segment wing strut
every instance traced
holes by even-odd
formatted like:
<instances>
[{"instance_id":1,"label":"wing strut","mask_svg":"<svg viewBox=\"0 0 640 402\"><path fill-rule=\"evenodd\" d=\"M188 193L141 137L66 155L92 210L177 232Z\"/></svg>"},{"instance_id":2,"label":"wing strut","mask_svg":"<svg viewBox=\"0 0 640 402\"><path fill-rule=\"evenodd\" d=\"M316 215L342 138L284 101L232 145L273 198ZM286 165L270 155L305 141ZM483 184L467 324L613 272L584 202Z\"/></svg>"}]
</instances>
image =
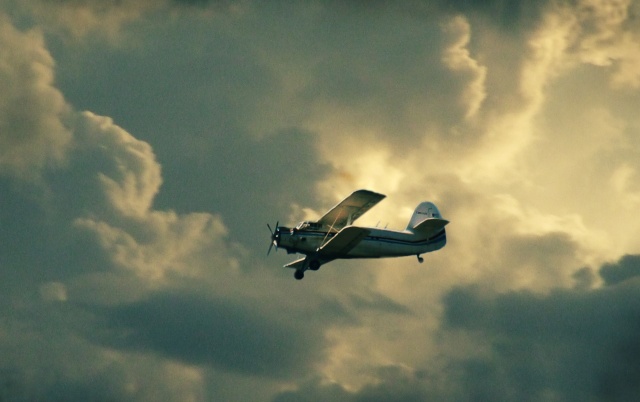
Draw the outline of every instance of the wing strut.
<instances>
[{"instance_id":1,"label":"wing strut","mask_svg":"<svg viewBox=\"0 0 640 402\"><path fill-rule=\"evenodd\" d=\"M335 219L331 225L329 229L325 235L321 244L316 251L317 251L324 246L329 233L331 232L335 224L339 218L340 216L340 212L338 212Z\"/></svg>"}]
</instances>

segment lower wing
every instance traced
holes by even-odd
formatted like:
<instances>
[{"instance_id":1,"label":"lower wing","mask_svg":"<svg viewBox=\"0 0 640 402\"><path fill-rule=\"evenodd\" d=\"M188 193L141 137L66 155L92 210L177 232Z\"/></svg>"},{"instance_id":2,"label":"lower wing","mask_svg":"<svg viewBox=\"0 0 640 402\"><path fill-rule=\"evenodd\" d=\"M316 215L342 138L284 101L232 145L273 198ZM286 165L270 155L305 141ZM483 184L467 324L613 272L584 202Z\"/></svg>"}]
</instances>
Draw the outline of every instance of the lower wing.
<instances>
[{"instance_id":1,"label":"lower wing","mask_svg":"<svg viewBox=\"0 0 640 402\"><path fill-rule=\"evenodd\" d=\"M318 249L316 253L303 257L284 266L285 267L303 271L309 268L311 261L316 261L321 265L325 264L335 259L345 255L359 243L363 239L370 234L370 230L364 228L353 226L346 226L325 244Z\"/></svg>"},{"instance_id":2,"label":"lower wing","mask_svg":"<svg viewBox=\"0 0 640 402\"><path fill-rule=\"evenodd\" d=\"M319 264L319 265L323 265L334 260L336 258L317 258L309 256L301 258L283 266L286 268L292 268L298 270L304 271L309 269L311 261L316 258Z\"/></svg>"}]
</instances>

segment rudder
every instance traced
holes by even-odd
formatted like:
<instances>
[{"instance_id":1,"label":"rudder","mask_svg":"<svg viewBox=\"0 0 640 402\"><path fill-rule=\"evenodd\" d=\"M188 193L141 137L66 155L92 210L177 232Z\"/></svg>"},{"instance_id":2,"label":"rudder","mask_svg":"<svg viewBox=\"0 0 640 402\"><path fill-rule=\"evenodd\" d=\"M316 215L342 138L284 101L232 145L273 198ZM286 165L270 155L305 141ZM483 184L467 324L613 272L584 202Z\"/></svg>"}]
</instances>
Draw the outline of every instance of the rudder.
<instances>
[{"instance_id":1,"label":"rudder","mask_svg":"<svg viewBox=\"0 0 640 402\"><path fill-rule=\"evenodd\" d=\"M413 232L416 230L426 229L430 231L437 229L435 228L442 229L449 221L444 220L435 204L431 202L423 202L418 205L413 214L406 229L408 231Z\"/></svg>"}]
</instances>

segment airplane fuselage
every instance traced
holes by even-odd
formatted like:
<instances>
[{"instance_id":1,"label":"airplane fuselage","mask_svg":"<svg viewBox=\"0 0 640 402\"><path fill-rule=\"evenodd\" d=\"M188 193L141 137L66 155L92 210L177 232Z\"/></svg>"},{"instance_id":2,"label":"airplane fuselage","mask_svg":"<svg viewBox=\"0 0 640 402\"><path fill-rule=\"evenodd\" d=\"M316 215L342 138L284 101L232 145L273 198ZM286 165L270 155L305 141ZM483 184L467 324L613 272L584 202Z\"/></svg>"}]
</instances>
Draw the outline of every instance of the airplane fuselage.
<instances>
[{"instance_id":1,"label":"airplane fuselage","mask_svg":"<svg viewBox=\"0 0 640 402\"><path fill-rule=\"evenodd\" d=\"M290 254L298 253L306 255L283 266L295 269L294 277L299 280L303 278L306 270L316 271L323 265L337 259L396 257L415 255L419 262L423 262L422 254L441 249L446 245L445 227L449 222L442 217L434 203L427 201L421 202L414 211L405 230L399 231L353 225L354 221L386 196L367 190L357 190L316 220L300 222L295 228L281 227L277 222L274 230L267 224L271 234L271 242L267 254L271 251L272 247L283 248Z\"/></svg>"},{"instance_id":2,"label":"airplane fuselage","mask_svg":"<svg viewBox=\"0 0 640 402\"><path fill-rule=\"evenodd\" d=\"M441 249L446 243L446 234L444 230L428 237L407 231L397 231L375 228L365 228L371 232L347 253L334 256L338 258L372 258L395 257L417 255ZM300 230L281 227L280 234L279 247L285 249L289 254L298 253L308 255L313 255L324 244L335 236L337 232L329 232L318 230Z\"/></svg>"}]
</instances>

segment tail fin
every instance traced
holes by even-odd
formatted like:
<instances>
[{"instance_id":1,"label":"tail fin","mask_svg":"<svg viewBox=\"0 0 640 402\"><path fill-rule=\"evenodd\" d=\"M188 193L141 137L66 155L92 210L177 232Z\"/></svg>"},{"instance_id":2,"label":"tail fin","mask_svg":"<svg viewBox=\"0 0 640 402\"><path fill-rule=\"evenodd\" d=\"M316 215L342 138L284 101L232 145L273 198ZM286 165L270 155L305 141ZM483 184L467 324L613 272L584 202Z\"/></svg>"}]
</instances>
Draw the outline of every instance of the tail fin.
<instances>
[{"instance_id":1,"label":"tail fin","mask_svg":"<svg viewBox=\"0 0 640 402\"><path fill-rule=\"evenodd\" d=\"M407 231L415 233L428 234L428 235L435 234L444 228L450 221L443 219L437 207L432 202L423 202L418 205L412 216L406 229Z\"/></svg>"}]
</instances>

